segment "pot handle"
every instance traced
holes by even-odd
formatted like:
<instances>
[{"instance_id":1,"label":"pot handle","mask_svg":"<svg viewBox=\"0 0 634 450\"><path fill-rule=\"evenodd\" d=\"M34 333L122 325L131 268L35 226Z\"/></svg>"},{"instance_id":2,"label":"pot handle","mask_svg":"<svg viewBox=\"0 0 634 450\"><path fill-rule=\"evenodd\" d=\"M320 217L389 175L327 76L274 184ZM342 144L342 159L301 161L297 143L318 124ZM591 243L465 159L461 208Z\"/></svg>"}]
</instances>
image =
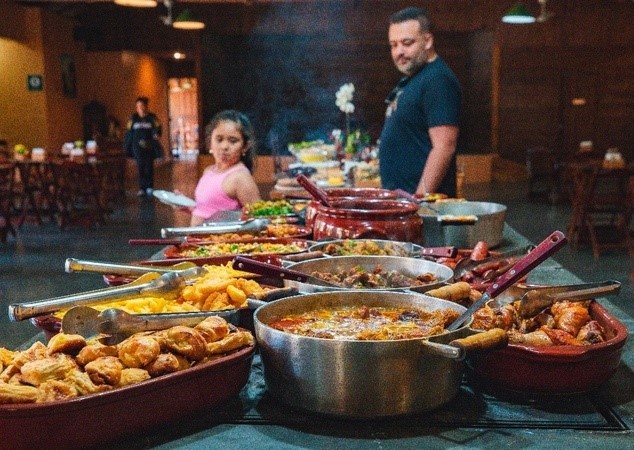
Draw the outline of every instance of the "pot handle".
<instances>
[{"instance_id":1,"label":"pot handle","mask_svg":"<svg viewBox=\"0 0 634 450\"><path fill-rule=\"evenodd\" d=\"M455 215L439 215L436 221L440 222L441 226L452 225L462 226L467 225L474 225L477 223L478 219L476 215L457 216Z\"/></svg>"},{"instance_id":2,"label":"pot handle","mask_svg":"<svg viewBox=\"0 0 634 450\"><path fill-rule=\"evenodd\" d=\"M497 328L482 332L478 332L467 337L453 340L447 344L442 344L426 340L421 342L427 351L436 355L459 361L463 360L469 353L476 352L490 351L504 347L508 344L508 337L505 330Z\"/></svg>"},{"instance_id":3,"label":"pot handle","mask_svg":"<svg viewBox=\"0 0 634 450\"><path fill-rule=\"evenodd\" d=\"M508 344L508 336L505 330L498 328L494 328L483 332L478 332L469 336L451 341L448 345L458 347L468 352L476 352L489 351L504 347Z\"/></svg>"}]
</instances>

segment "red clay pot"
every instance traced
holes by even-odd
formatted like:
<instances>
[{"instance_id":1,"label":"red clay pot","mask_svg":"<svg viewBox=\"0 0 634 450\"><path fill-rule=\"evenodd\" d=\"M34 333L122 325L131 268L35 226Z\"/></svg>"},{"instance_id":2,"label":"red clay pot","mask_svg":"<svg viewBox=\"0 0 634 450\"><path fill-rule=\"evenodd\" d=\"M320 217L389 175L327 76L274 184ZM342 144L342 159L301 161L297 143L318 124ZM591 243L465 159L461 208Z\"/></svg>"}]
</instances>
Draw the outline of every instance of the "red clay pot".
<instances>
[{"instance_id":1,"label":"red clay pot","mask_svg":"<svg viewBox=\"0 0 634 450\"><path fill-rule=\"evenodd\" d=\"M331 238L339 239L370 238L392 240L423 244L422 218L417 214L418 205L409 201L388 199L370 199L353 198L331 201L331 208L318 204L313 226L313 236L315 240Z\"/></svg>"},{"instance_id":2,"label":"red clay pot","mask_svg":"<svg viewBox=\"0 0 634 450\"><path fill-rule=\"evenodd\" d=\"M334 189L326 189L324 190L329 198L334 200L359 198L370 199L396 199L398 196L396 192L387 189L371 188L338 188ZM317 200L310 201L305 210L305 226L310 229L312 228L317 209L320 204Z\"/></svg>"}]
</instances>

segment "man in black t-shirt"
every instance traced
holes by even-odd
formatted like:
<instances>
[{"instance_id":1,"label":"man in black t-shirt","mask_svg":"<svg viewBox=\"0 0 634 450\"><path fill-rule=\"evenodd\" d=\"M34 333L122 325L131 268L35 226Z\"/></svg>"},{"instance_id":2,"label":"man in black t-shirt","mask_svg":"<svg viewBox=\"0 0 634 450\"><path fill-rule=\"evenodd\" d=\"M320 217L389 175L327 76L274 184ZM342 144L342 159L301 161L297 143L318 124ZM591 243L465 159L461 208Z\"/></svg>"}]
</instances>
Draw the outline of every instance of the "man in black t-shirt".
<instances>
[{"instance_id":1,"label":"man in black t-shirt","mask_svg":"<svg viewBox=\"0 0 634 450\"><path fill-rule=\"evenodd\" d=\"M158 140L162 131L159 119L154 113L148 111L148 104L149 102L147 97L138 97L135 102L136 110L128 122L124 145L127 155L134 158L137 164L139 183L140 188L137 195L142 196L151 195L153 190L154 174L154 159L162 157L162 147Z\"/></svg>"},{"instance_id":2,"label":"man in black t-shirt","mask_svg":"<svg viewBox=\"0 0 634 450\"><path fill-rule=\"evenodd\" d=\"M401 189L421 197L429 193L444 193L454 198L456 192L456 170L455 157L458 144L461 92L457 78L445 62L435 51L430 21L423 9L410 7L396 13L391 17L388 35L391 49L391 56L398 70L405 75L386 99L387 106L385 122L380 139L380 172L382 187L389 189Z\"/></svg>"}]
</instances>

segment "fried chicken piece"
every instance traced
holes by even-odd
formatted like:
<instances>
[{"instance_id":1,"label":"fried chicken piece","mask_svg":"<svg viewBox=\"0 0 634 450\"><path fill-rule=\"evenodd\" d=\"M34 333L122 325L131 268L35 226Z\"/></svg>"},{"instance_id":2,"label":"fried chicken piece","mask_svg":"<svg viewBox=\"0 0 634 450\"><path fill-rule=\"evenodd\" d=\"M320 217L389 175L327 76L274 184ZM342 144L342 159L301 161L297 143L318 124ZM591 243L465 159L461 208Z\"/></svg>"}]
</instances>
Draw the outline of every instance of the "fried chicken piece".
<instances>
[{"instance_id":1,"label":"fried chicken piece","mask_svg":"<svg viewBox=\"0 0 634 450\"><path fill-rule=\"evenodd\" d=\"M82 348L86 346L86 341L84 337L76 334L72 334L58 333L49 340L47 347L49 356L55 353L63 353L71 355L76 355Z\"/></svg>"},{"instance_id":2,"label":"fried chicken piece","mask_svg":"<svg viewBox=\"0 0 634 450\"><path fill-rule=\"evenodd\" d=\"M602 342L606 340L605 330L597 321L593 320L583 326L580 330L577 336L577 340L585 344L594 344Z\"/></svg>"},{"instance_id":3,"label":"fried chicken piece","mask_svg":"<svg viewBox=\"0 0 634 450\"><path fill-rule=\"evenodd\" d=\"M211 316L206 318L195 326L194 329L198 331L203 337L206 343L209 343L217 341L229 334L229 326L226 320L218 316Z\"/></svg>"},{"instance_id":4,"label":"fried chicken piece","mask_svg":"<svg viewBox=\"0 0 634 450\"><path fill-rule=\"evenodd\" d=\"M196 361L202 359L206 356L206 352L205 348L206 342L200 332L192 328L184 326L175 326L166 330L165 337L165 346L172 352L180 354L188 358L188 359Z\"/></svg>"},{"instance_id":5,"label":"fried chicken piece","mask_svg":"<svg viewBox=\"0 0 634 450\"><path fill-rule=\"evenodd\" d=\"M39 393L36 402L40 403L65 400L78 397L78 393L76 389L66 382L58 380L49 380L39 385L38 389Z\"/></svg>"},{"instance_id":6,"label":"fried chicken piece","mask_svg":"<svg viewBox=\"0 0 634 450\"><path fill-rule=\"evenodd\" d=\"M26 384L37 386L49 380L63 380L73 370L78 368L72 357L64 354L56 354L56 355L28 362L23 365L21 369L21 381Z\"/></svg>"},{"instance_id":7,"label":"fried chicken piece","mask_svg":"<svg viewBox=\"0 0 634 450\"><path fill-rule=\"evenodd\" d=\"M512 328L514 320L514 316L513 307L510 305L506 305L500 308L492 308L489 304L478 310L473 314L474 319L471 326L476 329L485 330L496 328L500 328L506 330L508 330Z\"/></svg>"},{"instance_id":8,"label":"fried chicken piece","mask_svg":"<svg viewBox=\"0 0 634 450\"><path fill-rule=\"evenodd\" d=\"M139 368L124 368L121 373L121 375L117 387L127 386L141 382L150 379L151 377L147 370Z\"/></svg>"},{"instance_id":9,"label":"fried chicken piece","mask_svg":"<svg viewBox=\"0 0 634 450\"><path fill-rule=\"evenodd\" d=\"M231 333L220 340L215 342L209 343L206 346L208 356L209 355L224 353L243 347L254 344L254 339L251 333L247 331L237 331Z\"/></svg>"},{"instance_id":10,"label":"fried chicken piece","mask_svg":"<svg viewBox=\"0 0 634 450\"><path fill-rule=\"evenodd\" d=\"M121 373L124 367L123 364L118 357L112 356L103 356L105 357L100 357L86 364L84 368L85 372L87 373L94 384L99 385L107 384L108 385L114 386L118 384L121 376Z\"/></svg>"},{"instance_id":11,"label":"fried chicken piece","mask_svg":"<svg viewBox=\"0 0 634 450\"><path fill-rule=\"evenodd\" d=\"M148 372L151 377L155 377L166 374L171 373L178 371L181 367L179 359L174 354L170 353L161 353L156 359L143 368Z\"/></svg>"},{"instance_id":12,"label":"fried chicken piece","mask_svg":"<svg viewBox=\"0 0 634 450\"><path fill-rule=\"evenodd\" d=\"M573 336L569 333L563 330L557 329L551 329L543 326L540 330L541 330L549 336L554 345L568 345L579 346L584 344L578 340Z\"/></svg>"},{"instance_id":13,"label":"fried chicken piece","mask_svg":"<svg viewBox=\"0 0 634 450\"><path fill-rule=\"evenodd\" d=\"M557 328L567 332L573 336L577 336L582 326L589 322L591 318L589 314L587 303L562 301L552 305L551 308L555 322Z\"/></svg>"},{"instance_id":14,"label":"fried chicken piece","mask_svg":"<svg viewBox=\"0 0 634 450\"><path fill-rule=\"evenodd\" d=\"M37 400L39 393L38 389L32 386L12 384L0 383L0 405L5 404L33 403Z\"/></svg>"},{"instance_id":15,"label":"fried chicken piece","mask_svg":"<svg viewBox=\"0 0 634 450\"><path fill-rule=\"evenodd\" d=\"M516 344L520 344L532 346L552 346L553 343L549 336L541 329L528 333L522 333L515 330L508 330L509 343Z\"/></svg>"},{"instance_id":16,"label":"fried chicken piece","mask_svg":"<svg viewBox=\"0 0 634 450\"><path fill-rule=\"evenodd\" d=\"M125 366L132 368L140 368L146 366L160 354L161 348L157 340L150 336L146 335L134 335L120 343L118 349L118 356Z\"/></svg>"},{"instance_id":17,"label":"fried chicken piece","mask_svg":"<svg viewBox=\"0 0 634 450\"><path fill-rule=\"evenodd\" d=\"M116 346L107 346L99 343L87 345L80 350L75 359L79 365L84 366L89 363L99 358L109 356L118 356L118 351Z\"/></svg>"}]
</instances>

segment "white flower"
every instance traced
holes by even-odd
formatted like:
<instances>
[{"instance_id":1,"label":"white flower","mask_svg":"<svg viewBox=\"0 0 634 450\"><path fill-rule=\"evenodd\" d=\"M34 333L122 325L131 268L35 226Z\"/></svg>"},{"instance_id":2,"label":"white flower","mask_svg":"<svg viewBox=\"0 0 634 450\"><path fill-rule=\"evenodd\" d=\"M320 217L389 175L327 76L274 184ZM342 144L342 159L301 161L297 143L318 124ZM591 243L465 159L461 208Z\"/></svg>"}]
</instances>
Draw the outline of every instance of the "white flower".
<instances>
[{"instance_id":1,"label":"white flower","mask_svg":"<svg viewBox=\"0 0 634 450\"><path fill-rule=\"evenodd\" d=\"M354 112L354 106L352 103L352 101L355 89L353 83L346 83L340 87L336 94L336 106L338 106L341 111L347 114Z\"/></svg>"}]
</instances>

